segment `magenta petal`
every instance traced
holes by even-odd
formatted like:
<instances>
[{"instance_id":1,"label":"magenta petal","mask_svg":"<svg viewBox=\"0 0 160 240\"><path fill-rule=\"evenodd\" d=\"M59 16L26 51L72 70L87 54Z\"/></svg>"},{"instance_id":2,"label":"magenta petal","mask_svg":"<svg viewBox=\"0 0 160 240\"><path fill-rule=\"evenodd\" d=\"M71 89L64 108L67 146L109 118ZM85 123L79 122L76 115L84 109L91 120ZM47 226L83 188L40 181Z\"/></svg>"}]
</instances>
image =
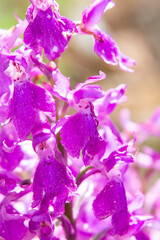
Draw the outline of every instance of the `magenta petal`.
<instances>
[{"instance_id":1,"label":"magenta petal","mask_svg":"<svg viewBox=\"0 0 160 240\"><path fill-rule=\"evenodd\" d=\"M16 219L14 220L4 221L2 225L0 227L0 237L1 235L2 239L9 240L23 240L26 234L28 229L27 228L24 224L24 220L18 219L20 220Z\"/></svg>"},{"instance_id":2,"label":"magenta petal","mask_svg":"<svg viewBox=\"0 0 160 240\"><path fill-rule=\"evenodd\" d=\"M144 232L142 231L144 230L141 230L139 231L135 234L136 240L150 240L150 237Z\"/></svg>"},{"instance_id":3,"label":"magenta petal","mask_svg":"<svg viewBox=\"0 0 160 240\"><path fill-rule=\"evenodd\" d=\"M16 212L14 209L14 213L12 213L8 212L7 206L6 209L4 205L2 205L0 211L0 237L2 237L2 239L9 240L21 240L25 239L26 234L28 230L28 229L24 224L24 222L25 218L16 214L13 214ZM28 240L32 239L30 238L28 238Z\"/></svg>"},{"instance_id":4,"label":"magenta petal","mask_svg":"<svg viewBox=\"0 0 160 240\"><path fill-rule=\"evenodd\" d=\"M116 126L111 120L109 117L105 116L105 119L104 116L100 116L102 117L102 124L104 119L104 125L111 130L111 134L106 134L107 132L107 128L103 136L106 141L109 141L109 143L116 141L117 141L121 144L123 144L123 142L120 131L119 130ZM98 118L100 119L99 115ZM114 143L113 144L114 146Z\"/></svg>"},{"instance_id":5,"label":"magenta petal","mask_svg":"<svg viewBox=\"0 0 160 240\"><path fill-rule=\"evenodd\" d=\"M43 240L52 240L53 232L53 231L50 226L46 225L43 227L41 227L40 234L40 239Z\"/></svg>"},{"instance_id":6,"label":"magenta petal","mask_svg":"<svg viewBox=\"0 0 160 240\"><path fill-rule=\"evenodd\" d=\"M83 158L84 163L86 166L91 164L93 159L95 159L96 158L98 162L101 159L105 152L106 148L107 142L105 142L102 138L101 140L100 136L96 136L96 137L90 139L86 145L82 152Z\"/></svg>"},{"instance_id":7,"label":"magenta petal","mask_svg":"<svg viewBox=\"0 0 160 240\"><path fill-rule=\"evenodd\" d=\"M94 83L98 81L101 81L105 79L106 78L106 74L104 72L100 71L99 74L100 75L95 75L88 78L85 82L81 83L78 83L75 89L76 92L78 90L89 84Z\"/></svg>"},{"instance_id":8,"label":"magenta petal","mask_svg":"<svg viewBox=\"0 0 160 240\"><path fill-rule=\"evenodd\" d=\"M114 151L109 155L107 159L104 159L104 164L108 172L112 169L117 162L121 162L121 161L126 163L130 163L134 161L134 158L132 154L127 150L129 146L128 145L124 145L120 147L118 147L120 148Z\"/></svg>"},{"instance_id":9,"label":"magenta petal","mask_svg":"<svg viewBox=\"0 0 160 240\"><path fill-rule=\"evenodd\" d=\"M121 180L115 178L111 180L110 180L103 189L97 196L93 203L93 210L96 217L100 220L104 219L112 215L112 223L114 228L114 232L116 235L116 233L121 235L124 231L128 229L128 220L127 203L124 186Z\"/></svg>"},{"instance_id":10,"label":"magenta petal","mask_svg":"<svg viewBox=\"0 0 160 240\"><path fill-rule=\"evenodd\" d=\"M32 105L32 101L31 100L32 98L30 90L28 86L28 82L23 83L25 84L15 86L13 96L10 103L9 110L9 117L12 121L13 119L13 123L17 131L20 138L21 139L25 140L28 135L29 135L30 131L34 124L35 115L35 111Z\"/></svg>"},{"instance_id":11,"label":"magenta petal","mask_svg":"<svg viewBox=\"0 0 160 240\"><path fill-rule=\"evenodd\" d=\"M9 124L4 125L1 127L0 136L0 161L2 168L7 169L5 170L11 171L18 166L19 162L23 159L24 155L21 146L14 144L17 143L19 141L16 129L15 129L13 124L11 123L7 123ZM5 147L4 149L4 145L5 143Z\"/></svg>"},{"instance_id":12,"label":"magenta petal","mask_svg":"<svg viewBox=\"0 0 160 240\"><path fill-rule=\"evenodd\" d=\"M42 132L38 134L33 137L33 140L32 145L34 150L36 151L36 146L41 143L41 142L46 141L50 138L51 134L52 133L44 133Z\"/></svg>"},{"instance_id":13,"label":"magenta petal","mask_svg":"<svg viewBox=\"0 0 160 240\"><path fill-rule=\"evenodd\" d=\"M0 122L3 123L6 121L8 114L8 104L4 104L0 106Z\"/></svg>"},{"instance_id":14,"label":"magenta petal","mask_svg":"<svg viewBox=\"0 0 160 240\"><path fill-rule=\"evenodd\" d=\"M18 144L11 153L5 152L4 150L0 150L1 164L2 167L7 170L11 171L17 167L22 159L23 159L24 155L24 154L20 146Z\"/></svg>"},{"instance_id":15,"label":"magenta petal","mask_svg":"<svg viewBox=\"0 0 160 240\"><path fill-rule=\"evenodd\" d=\"M134 72L133 71L130 67L134 66L136 63L136 61L130 58L129 58L122 53L120 53L120 57L119 66L122 70L130 72Z\"/></svg>"},{"instance_id":16,"label":"magenta petal","mask_svg":"<svg viewBox=\"0 0 160 240\"><path fill-rule=\"evenodd\" d=\"M39 145L39 143L47 140L48 137L49 139L51 128L51 127L50 123L47 118L45 114L42 113L44 112L40 112L36 114L36 116L35 120L36 124L34 126L31 130L32 136L33 137L32 144L34 151L36 146L38 143ZM44 136L44 140L43 138Z\"/></svg>"},{"instance_id":17,"label":"magenta petal","mask_svg":"<svg viewBox=\"0 0 160 240\"><path fill-rule=\"evenodd\" d=\"M113 230L113 234L115 234L122 235L127 233L129 226L129 215L126 209L125 210L121 209L121 210L115 212L112 217Z\"/></svg>"},{"instance_id":18,"label":"magenta petal","mask_svg":"<svg viewBox=\"0 0 160 240\"><path fill-rule=\"evenodd\" d=\"M42 88L36 85L29 82L27 82L28 86L29 89L30 87L30 91L32 95L32 102L34 109L36 109L44 112L48 115L52 117L56 116L55 115L55 102L53 98L52 97L49 92Z\"/></svg>"},{"instance_id":19,"label":"magenta petal","mask_svg":"<svg viewBox=\"0 0 160 240\"><path fill-rule=\"evenodd\" d=\"M13 173L8 171L3 171L1 172L0 173L0 193L4 195L5 195L16 187L16 185L20 180L20 178L16 177L18 176Z\"/></svg>"},{"instance_id":20,"label":"magenta petal","mask_svg":"<svg viewBox=\"0 0 160 240\"><path fill-rule=\"evenodd\" d=\"M19 84L15 85L13 96L10 103L9 110L9 116L10 120L13 120L13 123L16 129L21 140L25 140L27 136L28 136L30 132L32 127L34 126L35 122L36 115L38 110L43 111L48 114L52 116L54 115L55 111L54 99L51 96L48 92L40 87L33 84L27 81L26 81L21 84Z\"/></svg>"},{"instance_id":21,"label":"magenta petal","mask_svg":"<svg viewBox=\"0 0 160 240\"><path fill-rule=\"evenodd\" d=\"M96 85L87 85L89 86L85 86L85 87L78 90L74 92L73 97L75 101L76 105L81 99L87 99L91 101L96 100L94 99L102 98L104 95L102 90L100 86Z\"/></svg>"},{"instance_id":22,"label":"magenta petal","mask_svg":"<svg viewBox=\"0 0 160 240\"><path fill-rule=\"evenodd\" d=\"M45 240L58 240L58 238L54 237L53 233L54 229L54 225L52 225L52 223L50 215L49 216L48 212L44 212L40 210L39 210L35 212L34 213L31 217L31 219L29 223L29 228L30 232L34 233L40 238L38 239Z\"/></svg>"},{"instance_id":23,"label":"magenta petal","mask_svg":"<svg viewBox=\"0 0 160 240\"><path fill-rule=\"evenodd\" d=\"M41 159L35 173L33 183L33 200L32 207L35 207L41 202L44 195L46 199L51 200L57 197L57 201L59 201L59 204L57 204L57 208L61 208L62 201L64 205L64 198L66 201L66 194L70 191L68 190L75 191L76 189L76 185L75 187L74 179L68 168L51 156L50 158L46 159ZM65 197L64 195L63 193L65 193ZM57 209L54 210L57 211Z\"/></svg>"},{"instance_id":24,"label":"magenta petal","mask_svg":"<svg viewBox=\"0 0 160 240\"><path fill-rule=\"evenodd\" d=\"M128 67L130 67L135 65L135 61L132 60L125 56L121 53L117 44L112 38L110 35L97 28L95 30L94 28L94 33L95 41L94 50L101 59L105 62L111 65L119 65L119 67L123 70L131 72L133 72L133 70Z\"/></svg>"},{"instance_id":25,"label":"magenta petal","mask_svg":"<svg viewBox=\"0 0 160 240\"><path fill-rule=\"evenodd\" d=\"M60 98L65 101L67 102L67 94L69 93L70 89L70 83L69 78L65 76L60 72L58 68L54 69L56 70L53 70L52 74L53 80L54 78L55 83L53 87L53 94L59 98Z\"/></svg>"},{"instance_id":26,"label":"magenta petal","mask_svg":"<svg viewBox=\"0 0 160 240\"><path fill-rule=\"evenodd\" d=\"M53 217L56 217L64 214L65 212L65 204L67 200L68 195L68 191L67 188L64 188L62 192L61 190L61 193L57 196L56 201L53 201L52 205L54 209Z\"/></svg>"},{"instance_id":27,"label":"magenta petal","mask_svg":"<svg viewBox=\"0 0 160 240\"><path fill-rule=\"evenodd\" d=\"M97 37L96 36L95 41L94 50L102 60L109 64L113 65L118 64L119 56L119 50L117 45L113 39L112 40L111 36L101 30L96 30L94 31Z\"/></svg>"},{"instance_id":28,"label":"magenta petal","mask_svg":"<svg viewBox=\"0 0 160 240\"><path fill-rule=\"evenodd\" d=\"M73 116L71 116L68 120L63 126L61 130L61 134L62 140L61 142L68 152L72 157L76 157L78 158L80 154L80 151L84 148L88 141L90 137L98 136L97 135L97 128L94 120L90 114L86 114L82 112L78 112Z\"/></svg>"},{"instance_id":29,"label":"magenta petal","mask_svg":"<svg viewBox=\"0 0 160 240\"><path fill-rule=\"evenodd\" d=\"M49 60L53 60L58 57L60 57L60 54L64 51L67 46L69 40L72 33L75 29L75 24L70 20L54 13L50 7L46 11L38 10L37 14L34 20L29 22L29 24L24 33L24 43L27 44L33 49L37 52L43 48L46 56Z\"/></svg>"},{"instance_id":30,"label":"magenta petal","mask_svg":"<svg viewBox=\"0 0 160 240\"><path fill-rule=\"evenodd\" d=\"M86 28L88 28L88 29L96 25L100 21L103 14L107 6L111 0L94 0L90 5L90 6L83 11L82 16L82 21Z\"/></svg>"},{"instance_id":31,"label":"magenta petal","mask_svg":"<svg viewBox=\"0 0 160 240\"><path fill-rule=\"evenodd\" d=\"M127 87L125 84L122 84L120 85L114 89L111 89L107 91L104 98L99 100L97 106L97 110L99 115L100 115L103 119L105 115L108 114L112 113L116 106L125 100L126 100L125 96L124 95L125 92Z\"/></svg>"}]
</instances>

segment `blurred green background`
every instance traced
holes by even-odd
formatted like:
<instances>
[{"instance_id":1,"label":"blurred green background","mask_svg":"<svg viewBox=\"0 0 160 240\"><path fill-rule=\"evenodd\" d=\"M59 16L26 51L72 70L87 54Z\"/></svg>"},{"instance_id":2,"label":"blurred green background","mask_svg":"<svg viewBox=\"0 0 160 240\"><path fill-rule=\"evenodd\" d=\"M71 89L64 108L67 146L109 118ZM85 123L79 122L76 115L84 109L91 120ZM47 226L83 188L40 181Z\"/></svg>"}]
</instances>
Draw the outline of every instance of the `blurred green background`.
<instances>
[{"instance_id":1,"label":"blurred green background","mask_svg":"<svg viewBox=\"0 0 160 240\"><path fill-rule=\"evenodd\" d=\"M137 64L134 68L134 73L123 72L116 66L109 66L102 61L93 51L93 42L91 36L77 36L71 39L68 49L63 53L59 62L59 66L63 74L64 74L71 78L73 88L78 82L83 82L90 76L96 74L101 70L107 74L107 79L102 82L101 84L104 90L114 87L122 83L126 83L128 87L127 90L128 101L117 108L113 116L118 124L117 114L120 108L123 107L128 107L131 111L132 119L138 121L142 121L149 117L153 111L160 103L160 20L160 0L133 0L115 0L116 6L112 9L105 13L99 25L103 30L108 32L115 40L118 44L122 52L128 56L136 60ZM30 2L27 0L0 0L0 28L9 28L16 23L14 16L15 11L21 19L24 19L26 10ZM92 0L57 0L60 6L60 10L61 14L74 20L80 20L83 9L87 7Z\"/></svg>"}]
</instances>

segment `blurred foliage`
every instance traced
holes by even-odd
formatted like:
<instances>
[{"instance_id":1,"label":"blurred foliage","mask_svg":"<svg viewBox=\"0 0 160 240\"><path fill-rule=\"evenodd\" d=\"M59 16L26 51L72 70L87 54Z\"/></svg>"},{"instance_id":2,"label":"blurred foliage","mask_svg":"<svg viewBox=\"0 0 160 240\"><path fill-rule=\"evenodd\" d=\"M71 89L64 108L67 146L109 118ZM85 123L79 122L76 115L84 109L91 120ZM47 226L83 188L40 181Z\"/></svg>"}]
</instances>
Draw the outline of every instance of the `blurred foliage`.
<instances>
[{"instance_id":1,"label":"blurred foliage","mask_svg":"<svg viewBox=\"0 0 160 240\"><path fill-rule=\"evenodd\" d=\"M24 20L27 7L30 3L30 1L28 0L0 0L0 28L9 29L11 26L16 24L17 22L17 21L14 16L15 13L17 13L19 17L20 18Z\"/></svg>"}]
</instances>

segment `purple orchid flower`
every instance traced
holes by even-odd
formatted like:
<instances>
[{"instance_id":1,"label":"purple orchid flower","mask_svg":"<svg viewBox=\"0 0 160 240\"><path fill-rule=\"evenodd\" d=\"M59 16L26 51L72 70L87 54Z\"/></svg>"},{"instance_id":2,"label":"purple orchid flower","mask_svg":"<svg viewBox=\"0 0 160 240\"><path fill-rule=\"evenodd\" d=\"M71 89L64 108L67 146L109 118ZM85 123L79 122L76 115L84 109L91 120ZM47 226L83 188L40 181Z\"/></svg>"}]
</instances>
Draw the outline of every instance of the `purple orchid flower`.
<instances>
[{"instance_id":1,"label":"purple orchid flower","mask_svg":"<svg viewBox=\"0 0 160 240\"><path fill-rule=\"evenodd\" d=\"M55 113L55 104L54 100L50 94L49 92L27 80L27 76L25 72L23 67L17 63L14 63L13 68L15 72L15 74L13 71L12 77L14 80L14 90L12 98L10 99L9 106L9 110L8 117L13 123L18 133L20 140L25 140L28 135L29 135L31 130L35 124L36 117L37 113L41 111L44 112L51 117L54 117Z\"/></svg>"},{"instance_id":2,"label":"purple orchid flower","mask_svg":"<svg viewBox=\"0 0 160 240\"><path fill-rule=\"evenodd\" d=\"M27 234L28 230L28 228L24 225L25 217L18 215L19 214L14 208L9 205L5 206L6 205L2 205L0 208L0 237L1 235L2 239L9 240L21 240L25 238ZM26 239L31 240L33 236L33 235L31 236L28 235L28 238Z\"/></svg>"},{"instance_id":3,"label":"purple orchid flower","mask_svg":"<svg viewBox=\"0 0 160 240\"><path fill-rule=\"evenodd\" d=\"M30 5L29 13L26 17L29 22L29 24L24 33L24 43L34 50L37 53L41 52L41 49L44 48L44 51L46 56L49 60L53 60L56 58L60 57L61 53L65 50L67 46L71 36L76 29L76 27L74 23L70 20L65 17L61 16L58 12L52 10L51 7L44 11L37 9L36 9L31 6ZM36 17L35 15L34 17L35 13L36 11Z\"/></svg>"},{"instance_id":4,"label":"purple orchid flower","mask_svg":"<svg viewBox=\"0 0 160 240\"><path fill-rule=\"evenodd\" d=\"M100 21L102 16L105 11L113 7L114 7L115 4L110 0L93 0L89 7L84 10L82 16L82 21L85 26L89 29L95 26Z\"/></svg>"},{"instance_id":5,"label":"purple orchid flower","mask_svg":"<svg viewBox=\"0 0 160 240\"><path fill-rule=\"evenodd\" d=\"M48 212L44 212L39 210L37 211L35 211L31 216L31 220L29 222L29 229L31 233L35 233L41 240L59 240L59 238L57 238L53 235L54 229L54 224L53 226L51 218Z\"/></svg>"},{"instance_id":6,"label":"purple orchid flower","mask_svg":"<svg viewBox=\"0 0 160 240\"><path fill-rule=\"evenodd\" d=\"M46 201L49 202L54 199L56 199L51 204L53 205L54 209L54 215L57 216L64 213L64 205L67 200L69 192L70 190L71 192L76 190L73 177L70 172L68 168L66 167L52 156L48 159L45 158L41 159L39 165L38 165L34 176L33 185L33 200L32 207L35 207L45 198ZM42 204L42 206L44 202L43 200Z\"/></svg>"},{"instance_id":7,"label":"purple orchid flower","mask_svg":"<svg viewBox=\"0 0 160 240\"><path fill-rule=\"evenodd\" d=\"M91 86L85 86L78 90L74 92L73 97L75 104L75 105L78 110L78 112L74 115L69 118L63 126L61 130L62 143L72 157L77 157L77 159L80 155L80 151L84 149L89 142L90 141L96 141L96 139L100 137L97 130L97 121L93 110L93 106L90 99L102 98L103 94L100 87L96 87L93 85Z\"/></svg>"},{"instance_id":8,"label":"purple orchid flower","mask_svg":"<svg viewBox=\"0 0 160 240\"><path fill-rule=\"evenodd\" d=\"M98 137L98 134L96 122L95 122L93 113L90 108L90 104L86 105L86 108L88 108L88 112L86 114L83 108L82 111L77 112L75 115L70 117L63 126L61 130L61 134L62 140L61 142L68 152L72 157L77 157L77 159L80 155L80 151L85 147L89 140L89 139L93 138L93 139Z\"/></svg>"},{"instance_id":9,"label":"purple orchid flower","mask_svg":"<svg viewBox=\"0 0 160 240\"><path fill-rule=\"evenodd\" d=\"M111 65L118 65L121 69L126 71L133 72L133 70L129 68L135 65L135 61L131 59L126 56L120 51L118 46L115 41L114 41L110 35L104 32L99 28L98 28L97 24L100 20L104 12L114 6L114 3L110 0L93 0L93 1L89 6L89 7L84 10L82 14L82 23L80 24L79 33L83 33L92 35L93 36L95 41L94 50L101 59L105 62Z\"/></svg>"},{"instance_id":10,"label":"purple orchid flower","mask_svg":"<svg viewBox=\"0 0 160 240\"><path fill-rule=\"evenodd\" d=\"M95 215L99 220L104 219L112 215L112 221L114 232L114 234L118 234L121 235L125 234L128 230L129 224L129 216L127 208L127 203L125 189L122 181L119 176L114 175L116 176L111 177L109 181L103 189L97 196L93 203L93 210Z\"/></svg>"},{"instance_id":11,"label":"purple orchid flower","mask_svg":"<svg viewBox=\"0 0 160 240\"><path fill-rule=\"evenodd\" d=\"M33 186L33 201L32 206L33 208L40 204L40 209L44 211L48 209L50 203L53 205L54 211L54 216L58 216L64 213L64 207L67 200L69 200L69 193L72 197L72 192L76 192L76 187L74 178L68 167L67 167L62 163L55 158L54 155L53 149L57 148L55 144L54 138L53 138L41 143L36 146L36 150L40 158L40 161L38 165L34 175Z\"/></svg>"}]
</instances>

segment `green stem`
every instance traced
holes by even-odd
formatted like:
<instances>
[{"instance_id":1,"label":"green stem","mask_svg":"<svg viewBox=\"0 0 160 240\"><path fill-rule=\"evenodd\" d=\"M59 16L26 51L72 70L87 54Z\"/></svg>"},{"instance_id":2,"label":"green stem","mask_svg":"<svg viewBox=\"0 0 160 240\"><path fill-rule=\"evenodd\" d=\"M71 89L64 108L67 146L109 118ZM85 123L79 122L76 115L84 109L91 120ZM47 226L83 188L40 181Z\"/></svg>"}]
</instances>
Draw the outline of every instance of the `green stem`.
<instances>
[{"instance_id":1,"label":"green stem","mask_svg":"<svg viewBox=\"0 0 160 240\"><path fill-rule=\"evenodd\" d=\"M89 170L93 168L92 166L89 166L87 167L83 170L81 170L76 178L76 182L78 182L81 177L84 176L85 173Z\"/></svg>"}]
</instances>

